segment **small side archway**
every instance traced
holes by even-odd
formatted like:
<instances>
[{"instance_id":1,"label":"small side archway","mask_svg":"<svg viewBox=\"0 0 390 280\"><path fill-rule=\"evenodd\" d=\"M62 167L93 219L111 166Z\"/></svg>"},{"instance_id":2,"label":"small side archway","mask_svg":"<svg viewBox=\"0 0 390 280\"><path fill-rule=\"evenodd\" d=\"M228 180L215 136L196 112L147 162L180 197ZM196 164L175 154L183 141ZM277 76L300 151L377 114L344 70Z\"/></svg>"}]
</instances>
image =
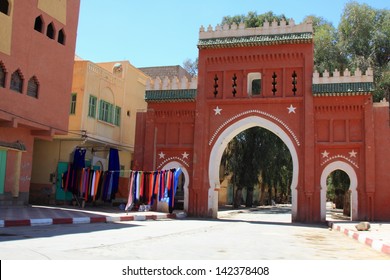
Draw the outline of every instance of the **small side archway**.
<instances>
[{"instance_id":1,"label":"small side archway","mask_svg":"<svg viewBox=\"0 0 390 280\"><path fill-rule=\"evenodd\" d=\"M357 175L353 167L349 164L345 162L341 161L336 161L331 163L326 166L322 172L320 181L321 187L321 205L320 203L321 211L321 221L326 221L326 202L327 182L327 178L333 171L337 170L341 170L345 172L349 176L350 180L351 202L351 220L357 220L358 216L358 203L357 190L358 182Z\"/></svg>"},{"instance_id":2,"label":"small side archway","mask_svg":"<svg viewBox=\"0 0 390 280\"><path fill-rule=\"evenodd\" d=\"M214 218L217 218L218 208L218 199L219 177L219 168L222 157L222 155L228 144L237 134L249 128L257 126L264 128L272 132L282 140L288 148L292 157L293 167L293 175L291 184L292 206L292 222L296 219L298 208L297 201L298 195L297 190L299 170L299 163L297 150L290 136L279 126L273 122L265 118L258 116L249 116L234 123L225 129L216 140L210 152L209 165L209 183L208 204L208 208Z\"/></svg>"},{"instance_id":3,"label":"small side archway","mask_svg":"<svg viewBox=\"0 0 390 280\"><path fill-rule=\"evenodd\" d=\"M186 168L183 164L177 161L172 161L168 163L161 168L162 170L166 170L174 168L179 168L182 170L184 177L184 184L183 188L184 192L184 207L183 207L185 212L188 212L189 198L188 192L189 180L190 182L188 170Z\"/></svg>"}]
</instances>

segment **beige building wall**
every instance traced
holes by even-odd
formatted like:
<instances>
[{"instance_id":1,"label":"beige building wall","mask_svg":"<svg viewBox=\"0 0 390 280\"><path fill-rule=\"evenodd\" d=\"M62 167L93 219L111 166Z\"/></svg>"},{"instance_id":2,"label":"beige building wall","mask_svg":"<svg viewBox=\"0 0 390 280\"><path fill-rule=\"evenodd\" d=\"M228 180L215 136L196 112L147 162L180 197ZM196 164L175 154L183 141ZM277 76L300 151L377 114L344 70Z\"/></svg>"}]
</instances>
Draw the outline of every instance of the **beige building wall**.
<instances>
[{"instance_id":1,"label":"beige building wall","mask_svg":"<svg viewBox=\"0 0 390 280\"><path fill-rule=\"evenodd\" d=\"M66 24L67 1L68 0L38 0L38 8L45 12L49 15L61 22L61 23Z\"/></svg>"},{"instance_id":2,"label":"beige building wall","mask_svg":"<svg viewBox=\"0 0 390 280\"><path fill-rule=\"evenodd\" d=\"M14 9L12 8L14 0L9 0L9 11L8 15L1 13L0 14L0 52L2 52L8 55L12 55L11 54L12 24L13 20L13 11Z\"/></svg>"},{"instance_id":3,"label":"beige building wall","mask_svg":"<svg viewBox=\"0 0 390 280\"><path fill-rule=\"evenodd\" d=\"M72 90L69 96L76 93L76 101L75 114L69 114L68 134L54 137L54 142L39 140L35 142L35 146L32 179L33 184L48 188L52 185L50 173L56 173L58 162L71 162L73 158L73 151L78 146L87 148L86 159L93 165L102 165L103 170L107 170L109 149L110 147L119 149L120 164L124 170L130 170L134 149L136 114L137 110L146 110L147 105L144 98L147 76L127 61L102 63L96 64L90 61L76 59L74 63ZM120 126L99 120L99 105L101 100L121 108ZM96 113L95 117L88 116L90 95L96 97ZM126 177L129 173L123 172L122 176ZM60 178L62 174L55 174Z\"/></svg>"},{"instance_id":4,"label":"beige building wall","mask_svg":"<svg viewBox=\"0 0 390 280\"><path fill-rule=\"evenodd\" d=\"M112 71L121 67L122 71L115 71L116 77L122 77L124 81L124 88L125 92L123 97L123 104L127 111L123 111L123 123L126 128L127 132L122 134L122 141L129 144L134 149L136 118L136 114L138 110L145 111L147 108L147 104L145 101L145 97L146 81L149 77L132 65L127 61L119 61L117 62L98 63L98 65L108 71Z\"/></svg>"}]
</instances>

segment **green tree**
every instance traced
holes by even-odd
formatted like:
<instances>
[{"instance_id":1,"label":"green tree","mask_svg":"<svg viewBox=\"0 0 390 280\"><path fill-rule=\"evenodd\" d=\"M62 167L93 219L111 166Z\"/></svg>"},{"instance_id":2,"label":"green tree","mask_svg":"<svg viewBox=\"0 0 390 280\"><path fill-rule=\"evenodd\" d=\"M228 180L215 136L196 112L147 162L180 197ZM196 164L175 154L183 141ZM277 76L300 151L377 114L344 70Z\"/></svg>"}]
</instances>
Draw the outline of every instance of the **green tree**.
<instances>
[{"instance_id":1,"label":"green tree","mask_svg":"<svg viewBox=\"0 0 390 280\"><path fill-rule=\"evenodd\" d=\"M246 206L252 206L252 200L248 197L253 197L253 188L258 182L261 160L260 140L259 129L255 127L254 128L250 128L240 133L235 137L232 140L229 144L222 158L222 162L225 166L225 174L232 174L231 179L232 184L236 187L233 204L234 208L238 208L241 204L242 198L242 191L245 187L247 190Z\"/></svg>"},{"instance_id":2,"label":"green tree","mask_svg":"<svg viewBox=\"0 0 390 280\"><path fill-rule=\"evenodd\" d=\"M390 11L386 9L378 10L371 7L366 4L360 4L356 2L350 2L345 6L338 29L338 44L343 54L348 60L348 68L353 71L358 67L364 71L370 66L374 71L374 80L376 87L374 94L374 101L378 101L389 94L390 86L388 77L390 54Z\"/></svg>"},{"instance_id":3,"label":"green tree","mask_svg":"<svg viewBox=\"0 0 390 280\"><path fill-rule=\"evenodd\" d=\"M255 186L260 184L261 190L263 197L266 187L268 190L268 204L270 204L270 200L281 201L283 197L287 198L289 194L289 189L292 178L292 160L288 149L281 139L271 132L265 129L258 127L253 127L240 133L235 137L231 141L223 154L221 163L224 165L224 175L231 174L231 182L235 188L234 200L233 204L234 208L238 208L241 204L242 200L242 190L246 189L245 207L251 207L253 203L253 190Z\"/></svg>"},{"instance_id":4,"label":"green tree","mask_svg":"<svg viewBox=\"0 0 390 280\"><path fill-rule=\"evenodd\" d=\"M221 25L227 24L230 25L233 23L240 24L241 22L245 23L245 24L247 28L258 27L263 26L264 22L266 21L271 22L275 20L275 21L280 22L283 18L283 20L287 20L287 19L284 14L279 15L275 15L272 11L258 15L257 12L251 11L246 15L226 16L222 19Z\"/></svg>"},{"instance_id":5,"label":"green tree","mask_svg":"<svg viewBox=\"0 0 390 280\"><path fill-rule=\"evenodd\" d=\"M183 63L183 68L193 77L197 76L198 72L198 58L197 58L193 61L190 59L186 59Z\"/></svg>"},{"instance_id":6,"label":"green tree","mask_svg":"<svg viewBox=\"0 0 390 280\"><path fill-rule=\"evenodd\" d=\"M348 62L345 56L343 56L338 44L338 37L337 30L332 24L321 17L317 17L313 15L309 15L303 20L306 22L312 22L313 26L314 36L314 65L316 70L320 73L322 73L326 70L332 72L336 69L343 72L347 66Z\"/></svg>"},{"instance_id":7,"label":"green tree","mask_svg":"<svg viewBox=\"0 0 390 280\"><path fill-rule=\"evenodd\" d=\"M335 170L328 176L327 181L327 200L331 201L335 204L337 209L343 209L343 214L349 216L350 214L350 198L349 194L350 180L348 174L341 170Z\"/></svg>"}]
</instances>

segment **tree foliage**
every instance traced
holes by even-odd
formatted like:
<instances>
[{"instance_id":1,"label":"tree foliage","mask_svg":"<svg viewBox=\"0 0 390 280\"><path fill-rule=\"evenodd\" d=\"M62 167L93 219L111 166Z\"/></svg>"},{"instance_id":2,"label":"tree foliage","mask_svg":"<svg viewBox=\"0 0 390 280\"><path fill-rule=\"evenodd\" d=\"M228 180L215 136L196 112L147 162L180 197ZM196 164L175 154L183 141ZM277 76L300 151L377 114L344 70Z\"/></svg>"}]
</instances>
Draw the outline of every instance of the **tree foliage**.
<instances>
[{"instance_id":1,"label":"tree foliage","mask_svg":"<svg viewBox=\"0 0 390 280\"><path fill-rule=\"evenodd\" d=\"M263 25L265 21L271 22L275 21L279 22L282 20L287 20L287 19L284 14L279 15L275 15L272 11L258 15L257 13L252 11L245 15L227 16L223 17L221 24L222 25L226 24L230 25L234 23L239 24L242 22L245 23L246 27L249 28L264 26Z\"/></svg>"},{"instance_id":2,"label":"tree foliage","mask_svg":"<svg viewBox=\"0 0 390 280\"><path fill-rule=\"evenodd\" d=\"M222 157L222 165L224 165L225 175L231 174L231 183L235 186L236 192L234 202L235 209L241 205L241 192L245 187L247 194L245 204L248 207L252 206L253 200L253 190L255 185L260 185L263 194L266 188L270 194L269 198L278 199L271 194L279 193L279 197L287 197L289 193L289 189L292 178L292 159L287 147L280 138L268 130L258 127L252 127L240 133L231 140Z\"/></svg>"},{"instance_id":3,"label":"tree foliage","mask_svg":"<svg viewBox=\"0 0 390 280\"><path fill-rule=\"evenodd\" d=\"M186 59L183 63L183 68L193 77L197 76L198 72L198 58L197 58L193 61L190 59Z\"/></svg>"},{"instance_id":4,"label":"tree foliage","mask_svg":"<svg viewBox=\"0 0 390 280\"><path fill-rule=\"evenodd\" d=\"M348 174L341 170L335 170L328 176L327 181L327 201L331 201L335 204L337 209L343 209L344 214L348 216L350 215L350 198L349 194L350 180Z\"/></svg>"}]
</instances>

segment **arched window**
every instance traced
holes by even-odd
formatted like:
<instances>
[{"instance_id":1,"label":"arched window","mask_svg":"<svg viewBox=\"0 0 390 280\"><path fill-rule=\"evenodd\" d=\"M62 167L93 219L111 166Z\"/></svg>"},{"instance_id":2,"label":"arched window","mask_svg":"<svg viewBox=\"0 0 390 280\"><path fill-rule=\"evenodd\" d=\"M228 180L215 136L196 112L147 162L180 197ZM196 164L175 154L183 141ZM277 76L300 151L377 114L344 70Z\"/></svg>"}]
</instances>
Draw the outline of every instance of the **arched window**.
<instances>
[{"instance_id":1,"label":"arched window","mask_svg":"<svg viewBox=\"0 0 390 280\"><path fill-rule=\"evenodd\" d=\"M261 94L261 73L255 72L253 73L249 73L248 76L248 88L247 86L248 91L248 95L257 96Z\"/></svg>"},{"instance_id":2,"label":"arched window","mask_svg":"<svg viewBox=\"0 0 390 280\"><path fill-rule=\"evenodd\" d=\"M9 15L9 1L7 0L0 0L0 13L2 13L8 15Z\"/></svg>"},{"instance_id":3,"label":"arched window","mask_svg":"<svg viewBox=\"0 0 390 280\"><path fill-rule=\"evenodd\" d=\"M23 87L23 77L20 71L21 70L17 70L11 74L11 80L10 89L20 93L22 93Z\"/></svg>"},{"instance_id":4,"label":"arched window","mask_svg":"<svg viewBox=\"0 0 390 280\"><path fill-rule=\"evenodd\" d=\"M65 33L63 29L61 29L58 34L58 43L63 44L61 45L65 45L65 37L66 39Z\"/></svg>"},{"instance_id":5,"label":"arched window","mask_svg":"<svg viewBox=\"0 0 390 280\"><path fill-rule=\"evenodd\" d=\"M28 81L27 94L27 95L33 97L38 98L39 83L38 82L36 77L34 76Z\"/></svg>"},{"instance_id":6,"label":"arched window","mask_svg":"<svg viewBox=\"0 0 390 280\"><path fill-rule=\"evenodd\" d=\"M55 30L54 25L52 22L48 25L46 33L47 37L51 38L49 39L54 39L55 37Z\"/></svg>"},{"instance_id":7,"label":"arched window","mask_svg":"<svg viewBox=\"0 0 390 280\"><path fill-rule=\"evenodd\" d=\"M2 62L0 60L0 87L4 87L3 88L5 87L6 74L6 70Z\"/></svg>"},{"instance_id":8,"label":"arched window","mask_svg":"<svg viewBox=\"0 0 390 280\"><path fill-rule=\"evenodd\" d=\"M39 32L42 33L43 31L43 21L41 16L38 16L35 20L34 29Z\"/></svg>"}]
</instances>

